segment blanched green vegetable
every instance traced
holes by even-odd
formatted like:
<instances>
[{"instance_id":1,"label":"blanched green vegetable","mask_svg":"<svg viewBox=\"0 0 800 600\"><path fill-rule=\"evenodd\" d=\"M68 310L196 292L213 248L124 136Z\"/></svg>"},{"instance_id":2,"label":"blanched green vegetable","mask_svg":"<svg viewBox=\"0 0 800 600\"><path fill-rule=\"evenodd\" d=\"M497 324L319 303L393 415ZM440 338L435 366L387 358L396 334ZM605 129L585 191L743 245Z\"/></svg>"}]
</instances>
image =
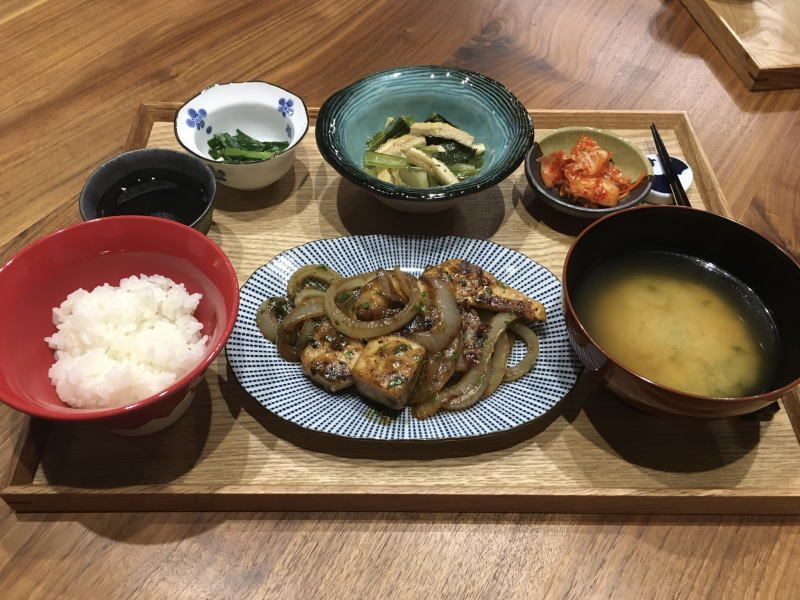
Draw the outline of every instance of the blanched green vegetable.
<instances>
[{"instance_id":1,"label":"blanched green vegetable","mask_svg":"<svg viewBox=\"0 0 800 600\"><path fill-rule=\"evenodd\" d=\"M463 163L456 163L448 165L450 169L457 177L460 181L467 178L478 174L481 169L471 164Z\"/></svg>"},{"instance_id":2,"label":"blanched green vegetable","mask_svg":"<svg viewBox=\"0 0 800 600\"><path fill-rule=\"evenodd\" d=\"M364 167L389 168L406 168L409 166L408 162L405 158L397 156L367 151L364 156Z\"/></svg>"},{"instance_id":3,"label":"blanched green vegetable","mask_svg":"<svg viewBox=\"0 0 800 600\"><path fill-rule=\"evenodd\" d=\"M383 129L374 134L367 142L367 151L375 151L384 143L389 139L409 133L411 125L414 121L412 117L408 115L404 115L399 117L390 117Z\"/></svg>"},{"instance_id":4,"label":"blanched green vegetable","mask_svg":"<svg viewBox=\"0 0 800 600\"><path fill-rule=\"evenodd\" d=\"M411 167L406 169L400 169L399 172L400 177L404 184L410 187L421 188L430 187L430 184L427 172L423 168Z\"/></svg>"},{"instance_id":5,"label":"blanched green vegetable","mask_svg":"<svg viewBox=\"0 0 800 600\"><path fill-rule=\"evenodd\" d=\"M427 122L439 122L448 124L454 126L453 124L444 117L438 113L434 112L424 121Z\"/></svg>"},{"instance_id":6,"label":"blanched green vegetable","mask_svg":"<svg viewBox=\"0 0 800 600\"><path fill-rule=\"evenodd\" d=\"M472 164L476 158L474 150L457 142L440 138L426 138L427 144L442 146L445 151L433 155L438 159L447 164L463 163Z\"/></svg>"},{"instance_id":7,"label":"blanched green vegetable","mask_svg":"<svg viewBox=\"0 0 800 600\"><path fill-rule=\"evenodd\" d=\"M228 133L218 133L208 140L209 156L215 159L221 159L226 163L246 163L269 159L288 148L289 142L280 142L260 141L237 129L235 136Z\"/></svg>"},{"instance_id":8,"label":"blanched green vegetable","mask_svg":"<svg viewBox=\"0 0 800 600\"><path fill-rule=\"evenodd\" d=\"M475 137L451 123L443 116L434 111L424 123L415 122L410 116L404 115L388 118L383 128L367 140L363 163L365 171L370 175L388 183L415 188L436 187L450 185L480 173L483 163L484 145L473 143Z\"/></svg>"}]
</instances>

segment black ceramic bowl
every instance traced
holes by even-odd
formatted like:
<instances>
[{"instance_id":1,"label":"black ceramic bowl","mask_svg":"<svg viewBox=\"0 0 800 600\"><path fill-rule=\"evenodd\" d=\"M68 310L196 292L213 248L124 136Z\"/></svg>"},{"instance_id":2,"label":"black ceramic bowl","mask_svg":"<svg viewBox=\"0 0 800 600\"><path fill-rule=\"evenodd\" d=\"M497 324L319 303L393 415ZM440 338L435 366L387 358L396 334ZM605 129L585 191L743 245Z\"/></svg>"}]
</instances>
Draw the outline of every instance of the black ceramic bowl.
<instances>
[{"instance_id":1,"label":"black ceramic bowl","mask_svg":"<svg viewBox=\"0 0 800 600\"><path fill-rule=\"evenodd\" d=\"M800 265L784 251L746 226L722 216L689 207L669 206L640 206L612 214L591 224L575 239L566 257L563 271L564 307L570 341L587 369L600 378L601 382L619 397L635 406L652 413L706 418L732 416L756 411L784 395L800 383L800 312L797 299L800 295ZM574 300L589 271L599 264L622 254L642 250L661 250L696 257L732 275L756 294L772 317L778 337L777 364L773 365L771 383L763 393L745 397L710 397L695 395L660 385L633 372L617 361L594 339L576 312Z\"/></svg>"},{"instance_id":2,"label":"black ceramic bowl","mask_svg":"<svg viewBox=\"0 0 800 600\"><path fill-rule=\"evenodd\" d=\"M127 152L117 156L100 165L91 175L83 187L79 199L79 208L82 219L87 220L118 215L142 215L160 217L183 223L206 234L211 226L216 183L212 170L200 160L186 153L163 148L147 148Z\"/></svg>"},{"instance_id":3,"label":"black ceramic bowl","mask_svg":"<svg viewBox=\"0 0 800 600\"><path fill-rule=\"evenodd\" d=\"M323 103L316 122L316 139L321 154L342 176L370 192L387 205L402 211L426 213L440 211L454 206L459 198L493 186L511 174L521 163L532 142L533 126L530 116L520 101L502 84L479 73L442 66L407 66L374 73L336 92ZM445 187L413 188L387 183L372 177L362 170L366 140L384 126L387 117L409 114L417 121L423 121L433 112L439 112L455 125L473 135L476 143L483 143L486 147L483 170L477 175Z\"/></svg>"}]
</instances>

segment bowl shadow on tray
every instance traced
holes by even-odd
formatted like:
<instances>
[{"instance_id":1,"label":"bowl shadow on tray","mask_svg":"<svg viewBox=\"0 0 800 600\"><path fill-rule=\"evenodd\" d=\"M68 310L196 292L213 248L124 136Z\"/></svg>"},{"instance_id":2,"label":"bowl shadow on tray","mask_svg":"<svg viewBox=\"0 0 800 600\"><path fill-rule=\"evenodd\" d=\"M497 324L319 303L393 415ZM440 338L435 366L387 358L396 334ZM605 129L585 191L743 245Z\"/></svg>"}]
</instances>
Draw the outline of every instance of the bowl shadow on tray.
<instances>
[{"instance_id":1,"label":"bowl shadow on tray","mask_svg":"<svg viewBox=\"0 0 800 600\"><path fill-rule=\"evenodd\" d=\"M276 182L264 188L253 190L241 190L228 187L218 182L214 208L228 212L238 212L259 210L279 205L288 199L295 190L298 180L302 186L309 177L309 171L305 164L296 159L288 172Z\"/></svg>"},{"instance_id":2,"label":"bowl shadow on tray","mask_svg":"<svg viewBox=\"0 0 800 600\"><path fill-rule=\"evenodd\" d=\"M538 222L559 233L571 236L576 236L593 222L589 219L572 216L561 212L543 202L538 193L529 185L524 175L514 183L512 190L512 202L513 206L523 209Z\"/></svg>"},{"instance_id":3,"label":"bowl shadow on tray","mask_svg":"<svg viewBox=\"0 0 800 600\"><path fill-rule=\"evenodd\" d=\"M753 451L761 437L761 425L758 421L737 417L708 420L658 417L638 410L625 403L603 388L591 375L583 371L573 391L590 426L577 428L586 439L600 447L608 447L629 463L653 470L652 475L657 479L659 472L666 474L686 474L706 472L737 463L737 468L732 472L727 470L727 477L744 477L754 457ZM664 477L672 482L674 478Z\"/></svg>"},{"instance_id":4,"label":"bowl shadow on tray","mask_svg":"<svg viewBox=\"0 0 800 600\"><path fill-rule=\"evenodd\" d=\"M204 455L214 450L218 441L224 439L224 434L215 430L215 435L209 435L212 425L214 408L208 383L204 378L197 387L193 401L186 413L175 423L161 431L146 436L132 437L121 436L97 425L89 424L67 424L53 423L49 425L40 467L50 485L59 485L89 489L104 489L124 486L168 484L191 471ZM59 448L58 452L45 450Z\"/></svg>"},{"instance_id":5,"label":"bowl shadow on tray","mask_svg":"<svg viewBox=\"0 0 800 600\"><path fill-rule=\"evenodd\" d=\"M239 234L235 227L230 227L230 223L220 221L215 219L212 223L207 235L220 246L233 264L240 264L244 254L244 246Z\"/></svg>"},{"instance_id":6,"label":"bowl shadow on tray","mask_svg":"<svg viewBox=\"0 0 800 600\"><path fill-rule=\"evenodd\" d=\"M323 208L323 217L336 226L337 219L345 229L344 234L358 235L381 234L401 235L406 234L449 235L479 239L488 239L495 234L505 219L505 206L502 191L498 185L461 198L456 206L443 211L427 214L417 214L398 211L383 204L370 193L339 175L338 186L331 186L326 189L325 194L335 193L335 202L321 202L322 207L335 207L327 209Z\"/></svg>"},{"instance_id":7,"label":"bowl shadow on tray","mask_svg":"<svg viewBox=\"0 0 800 600\"><path fill-rule=\"evenodd\" d=\"M543 432L560 416L564 415L568 420L579 411L571 394L567 395L557 407L539 419L508 431L478 437L446 440L431 440L391 441L348 438L303 428L268 411L239 385L232 370L228 366L227 383L220 389L232 415L235 419L243 409L259 425L273 435L307 451L321 453L340 458L384 460L427 460L464 457L471 457L509 449L521 443L547 443L536 436ZM252 427L251 432L270 449L275 449L278 440L264 436L260 428Z\"/></svg>"}]
</instances>

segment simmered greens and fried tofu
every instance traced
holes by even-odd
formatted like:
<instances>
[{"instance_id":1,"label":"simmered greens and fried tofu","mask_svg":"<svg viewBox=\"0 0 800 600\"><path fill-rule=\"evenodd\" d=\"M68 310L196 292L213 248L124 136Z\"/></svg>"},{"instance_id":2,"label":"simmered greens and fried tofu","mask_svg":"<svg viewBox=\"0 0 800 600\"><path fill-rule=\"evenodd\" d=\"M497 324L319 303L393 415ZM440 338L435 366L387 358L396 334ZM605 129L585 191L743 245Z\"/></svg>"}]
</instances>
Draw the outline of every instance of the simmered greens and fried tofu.
<instances>
[{"instance_id":1,"label":"simmered greens and fried tofu","mask_svg":"<svg viewBox=\"0 0 800 600\"><path fill-rule=\"evenodd\" d=\"M439 138L452 141L472 150L479 156L484 153L485 149L484 144L474 144L474 136L453 126L448 123L436 122L424 122L422 123L414 123L410 129L412 135L423 136L427 139L430 138ZM473 153L467 153L470 157Z\"/></svg>"},{"instance_id":2,"label":"simmered greens and fried tofu","mask_svg":"<svg viewBox=\"0 0 800 600\"><path fill-rule=\"evenodd\" d=\"M303 372L327 391L337 392L354 384L359 394L396 411L409 405L417 418L427 418L442 410L464 410L492 393L502 381L512 381L527 373L535 362L538 346L534 332L517 319L545 320L545 309L539 302L506 285L476 265L456 258L426 269L418 279L395 267L344 278L324 265L310 265L297 270L289 280L286 298L268 298L257 313L256 323L267 338L276 343L280 357L301 363ZM522 340L528 348L524 359L513 367L506 367L512 334Z\"/></svg>"},{"instance_id":3,"label":"simmered greens and fried tofu","mask_svg":"<svg viewBox=\"0 0 800 600\"><path fill-rule=\"evenodd\" d=\"M383 128L367 140L364 158L364 168L367 173L385 182L408 187L421 188L451 185L479 173L483 165L484 145L475 143L474 136L452 124L439 114L434 113L424 122L417 122L409 115L388 118Z\"/></svg>"}]
</instances>

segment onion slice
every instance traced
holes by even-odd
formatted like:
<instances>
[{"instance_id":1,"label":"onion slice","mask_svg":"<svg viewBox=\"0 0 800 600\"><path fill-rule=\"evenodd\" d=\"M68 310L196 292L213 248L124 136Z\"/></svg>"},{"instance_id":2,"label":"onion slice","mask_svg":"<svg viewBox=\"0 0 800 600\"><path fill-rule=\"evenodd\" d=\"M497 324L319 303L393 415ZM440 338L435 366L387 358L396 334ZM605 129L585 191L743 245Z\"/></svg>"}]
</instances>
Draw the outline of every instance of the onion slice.
<instances>
[{"instance_id":1,"label":"onion slice","mask_svg":"<svg viewBox=\"0 0 800 600\"><path fill-rule=\"evenodd\" d=\"M304 349L311 341L316 329L317 324L314 319L306 319L299 328L299 332L295 344L295 349L298 356L299 357Z\"/></svg>"},{"instance_id":2,"label":"onion slice","mask_svg":"<svg viewBox=\"0 0 800 600\"><path fill-rule=\"evenodd\" d=\"M299 290L294 297L294 305L296 306L312 300L322 301L325 295L326 291L321 289L311 287L307 287Z\"/></svg>"},{"instance_id":3,"label":"onion slice","mask_svg":"<svg viewBox=\"0 0 800 600\"><path fill-rule=\"evenodd\" d=\"M434 306L439 315L439 322L429 331L411 333L406 336L425 347L428 353L434 353L444 350L452 341L459 331L461 324L461 317L455 297L450 287L438 278L423 276L424 281L429 284L434 300Z\"/></svg>"},{"instance_id":4,"label":"onion slice","mask_svg":"<svg viewBox=\"0 0 800 600\"><path fill-rule=\"evenodd\" d=\"M433 399L418 405L412 406L411 411L414 417L421 420L424 419L429 418L437 414L440 408L440 402L437 396L433 398Z\"/></svg>"},{"instance_id":5,"label":"onion slice","mask_svg":"<svg viewBox=\"0 0 800 600\"><path fill-rule=\"evenodd\" d=\"M371 321L362 320L346 315L338 305L336 299L342 294L347 294L362 287L377 276L374 272L335 281L328 289L324 299L324 308L330 322L338 331L350 337L358 339L369 339L389 334L399 329L411 321L421 308L419 304L419 289L416 283L410 276L396 269L396 276L401 287L406 294L408 299L406 305L398 312L388 317Z\"/></svg>"},{"instance_id":6,"label":"onion slice","mask_svg":"<svg viewBox=\"0 0 800 600\"><path fill-rule=\"evenodd\" d=\"M435 399L437 393L444 387L455 371L459 356L461 352L461 336L455 336L449 345L442 351L427 355L420 374L409 402L413 405L426 405ZM428 417L438 411L438 400L435 409Z\"/></svg>"},{"instance_id":7,"label":"onion slice","mask_svg":"<svg viewBox=\"0 0 800 600\"><path fill-rule=\"evenodd\" d=\"M287 284L287 295L291 302L295 302L295 296L307 285L309 281L314 281L320 283L326 288L334 282L342 279L342 276L325 265L316 264L302 267L298 269L291 275Z\"/></svg>"},{"instance_id":8,"label":"onion slice","mask_svg":"<svg viewBox=\"0 0 800 600\"><path fill-rule=\"evenodd\" d=\"M522 360L514 366L506 368L502 381L507 382L516 380L528 373L532 368L536 361L539 351L539 340L535 333L528 327L520 323L512 323L509 328L511 331L523 340L527 347L526 353Z\"/></svg>"},{"instance_id":9,"label":"onion slice","mask_svg":"<svg viewBox=\"0 0 800 600\"><path fill-rule=\"evenodd\" d=\"M498 313L492 317L489 324L490 328L485 341L481 361L474 366L455 384L442 390L438 395L441 407L446 410L461 410L471 407L481 398L487 382L487 374L496 342L499 337L517 317L510 313Z\"/></svg>"},{"instance_id":10,"label":"onion slice","mask_svg":"<svg viewBox=\"0 0 800 600\"><path fill-rule=\"evenodd\" d=\"M494 348L494 351L490 359L491 363L486 378L486 385L481 398L485 398L494 393L502 382L506 373L506 365L511 349L511 340L507 331L503 331L498 338Z\"/></svg>"},{"instance_id":11,"label":"onion slice","mask_svg":"<svg viewBox=\"0 0 800 600\"><path fill-rule=\"evenodd\" d=\"M279 314L286 316L289 307L286 298L282 297L269 297L259 307L256 314L256 323L259 329L266 339L274 343L277 341L277 332L280 321Z\"/></svg>"},{"instance_id":12,"label":"onion slice","mask_svg":"<svg viewBox=\"0 0 800 600\"><path fill-rule=\"evenodd\" d=\"M325 315L324 308L321 302L308 302L294 308L283 320L278 327L277 338L277 346L279 354L286 360L297 362L299 359L299 354L296 347L297 341L297 333L300 326L305 319L315 318Z\"/></svg>"}]
</instances>

